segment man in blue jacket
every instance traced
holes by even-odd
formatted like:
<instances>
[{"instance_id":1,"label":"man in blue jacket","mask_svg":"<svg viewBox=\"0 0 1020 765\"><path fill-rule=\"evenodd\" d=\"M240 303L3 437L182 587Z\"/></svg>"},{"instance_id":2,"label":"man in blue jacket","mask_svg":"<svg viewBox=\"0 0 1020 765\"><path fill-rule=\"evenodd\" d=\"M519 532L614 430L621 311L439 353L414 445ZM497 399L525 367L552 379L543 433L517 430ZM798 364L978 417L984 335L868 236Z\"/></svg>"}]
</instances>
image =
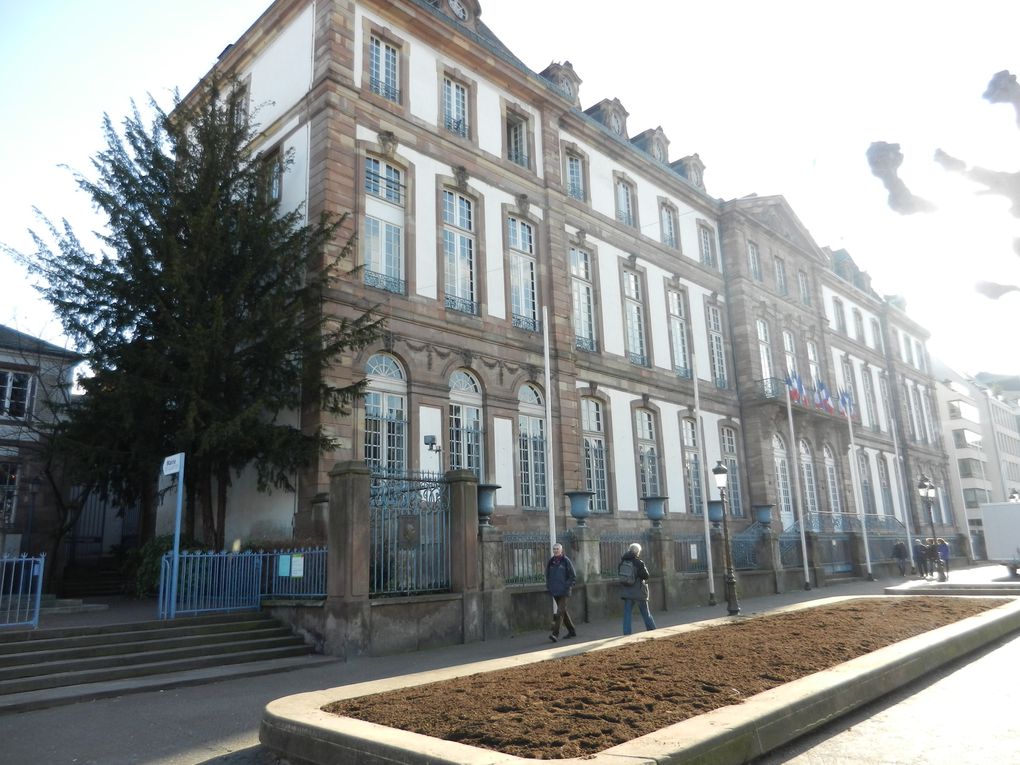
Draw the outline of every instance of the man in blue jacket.
<instances>
[{"instance_id":1,"label":"man in blue jacket","mask_svg":"<svg viewBox=\"0 0 1020 765\"><path fill-rule=\"evenodd\" d=\"M563 553L563 546L557 542L552 549L553 554L546 566L546 587L555 604L555 608L549 638L553 642L558 642L561 624L568 630L566 638L571 638L576 636L575 626L567 610L567 602L576 581L576 574L572 562Z\"/></svg>"}]
</instances>

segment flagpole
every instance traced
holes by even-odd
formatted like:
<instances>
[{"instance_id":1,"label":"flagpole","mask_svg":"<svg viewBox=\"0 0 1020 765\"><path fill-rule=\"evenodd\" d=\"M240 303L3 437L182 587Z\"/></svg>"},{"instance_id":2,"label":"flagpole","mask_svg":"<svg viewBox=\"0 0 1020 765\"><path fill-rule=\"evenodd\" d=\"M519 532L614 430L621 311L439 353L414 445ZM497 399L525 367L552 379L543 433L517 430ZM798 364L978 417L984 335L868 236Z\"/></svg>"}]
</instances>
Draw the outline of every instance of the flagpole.
<instances>
[{"instance_id":1,"label":"flagpole","mask_svg":"<svg viewBox=\"0 0 1020 765\"><path fill-rule=\"evenodd\" d=\"M795 494L794 499L794 510L799 519L804 575L805 582L803 587L806 591L811 589L805 527L806 523L801 502L801 489L800 476L799 453L795 437L792 412L792 404L790 394L790 384L786 384L786 398L789 434L791 444Z\"/></svg>"},{"instance_id":2,"label":"flagpole","mask_svg":"<svg viewBox=\"0 0 1020 765\"><path fill-rule=\"evenodd\" d=\"M859 515L861 520L867 572L869 581L874 581L870 553L868 544L867 521L864 508L856 448L854 440L851 416L851 401L846 393L840 395L840 404L843 409L847 419L851 452L851 473L852 481L856 481L855 490L855 497Z\"/></svg>"},{"instance_id":3,"label":"flagpole","mask_svg":"<svg viewBox=\"0 0 1020 765\"><path fill-rule=\"evenodd\" d=\"M707 580L709 596L708 605L716 605L709 515L707 507L707 476L701 475L701 482L702 489L701 494L702 513L704 529L706 553ZM699 380L696 361L696 353L692 347L691 352L692 377L694 385L694 402L695 416L698 429L699 449L702 465L707 467L707 460L705 452L704 430L700 410ZM734 476L734 480L739 480L738 476ZM708 472L702 468L703 473ZM727 510L724 505L723 511Z\"/></svg>"},{"instance_id":4,"label":"flagpole","mask_svg":"<svg viewBox=\"0 0 1020 765\"><path fill-rule=\"evenodd\" d=\"M546 459L546 492L550 545L550 556L552 553L552 546L556 545L555 494L553 488L552 397L549 330L547 306L543 306L542 311L544 366L545 399L546 433L545 443ZM555 599L553 599L553 613L556 613Z\"/></svg>"},{"instance_id":5,"label":"flagpole","mask_svg":"<svg viewBox=\"0 0 1020 765\"><path fill-rule=\"evenodd\" d=\"M896 464L897 481L900 489L900 498L903 508L904 524L907 537L906 546L913 570L914 564L912 534L910 522L910 509L907 498L905 478L903 464L903 458L900 452L896 424L892 422L891 410L887 397L883 396L883 402L886 406L886 411L893 440L894 453Z\"/></svg>"}]
</instances>

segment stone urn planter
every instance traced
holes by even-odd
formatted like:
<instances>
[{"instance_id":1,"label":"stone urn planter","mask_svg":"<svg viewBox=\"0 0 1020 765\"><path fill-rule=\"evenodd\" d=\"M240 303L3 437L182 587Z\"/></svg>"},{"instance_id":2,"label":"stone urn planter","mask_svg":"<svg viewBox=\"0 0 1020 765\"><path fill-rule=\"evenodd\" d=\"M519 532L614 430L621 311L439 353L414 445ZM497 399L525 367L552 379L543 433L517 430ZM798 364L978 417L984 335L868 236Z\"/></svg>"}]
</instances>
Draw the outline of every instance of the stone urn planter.
<instances>
[{"instance_id":1,"label":"stone urn planter","mask_svg":"<svg viewBox=\"0 0 1020 765\"><path fill-rule=\"evenodd\" d=\"M579 527L586 527L586 520L590 514L590 500L594 495L594 491L578 489L565 492L570 502L570 514L576 520Z\"/></svg>"},{"instance_id":2,"label":"stone urn planter","mask_svg":"<svg viewBox=\"0 0 1020 765\"><path fill-rule=\"evenodd\" d=\"M771 524L772 518L772 505L768 504L764 505L754 505L752 508L754 515L754 519L759 523L767 526Z\"/></svg>"},{"instance_id":3,"label":"stone urn planter","mask_svg":"<svg viewBox=\"0 0 1020 765\"><path fill-rule=\"evenodd\" d=\"M478 493L477 506L477 510L480 526L486 526L491 525L491 518L494 512L495 506L495 494L497 490L501 488L501 485L491 484L478 484L477 489Z\"/></svg>"},{"instance_id":4,"label":"stone urn planter","mask_svg":"<svg viewBox=\"0 0 1020 765\"><path fill-rule=\"evenodd\" d=\"M708 513L709 519L716 527L722 522L724 509L722 500L708 500Z\"/></svg>"},{"instance_id":5,"label":"stone urn planter","mask_svg":"<svg viewBox=\"0 0 1020 765\"><path fill-rule=\"evenodd\" d=\"M669 498L665 496L642 497L645 504L645 511L647 516L651 521L653 527L661 527L665 514L665 501Z\"/></svg>"}]
</instances>

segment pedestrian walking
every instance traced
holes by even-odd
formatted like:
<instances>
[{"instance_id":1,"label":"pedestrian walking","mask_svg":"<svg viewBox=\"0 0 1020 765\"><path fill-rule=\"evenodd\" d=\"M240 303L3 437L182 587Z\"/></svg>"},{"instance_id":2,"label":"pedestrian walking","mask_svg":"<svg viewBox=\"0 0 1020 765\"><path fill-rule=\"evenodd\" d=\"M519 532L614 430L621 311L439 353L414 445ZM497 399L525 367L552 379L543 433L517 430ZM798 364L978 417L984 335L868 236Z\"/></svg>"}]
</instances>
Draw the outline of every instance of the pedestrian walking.
<instances>
[{"instance_id":1,"label":"pedestrian walking","mask_svg":"<svg viewBox=\"0 0 1020 765\"><path fill-rule=\"evenodd\" d=\"M918 575L922 578L927 578L928 566L927 549L918 537L914 540L913 551L914 561Z\"/></svg>"},{"instance_id":2,"label":"pedestrian walking","mask_svg":"<svg viewBox=\"0 0 1020 765\"><path fill-rule=\"evenodd\" d=\"M908 565L908 553L905 543L901 540L897 540L893 547L892 552L893 557L895 560L899 570L900 576L904 576L906 573Z\"/></svg>"},{"instance_id":3,"label":"pedestrian walking","mask_svg":"<svg viewBox=\"0 0 1020 765\"><path fill-rule=\"evenodd\" d=\"M554 612L549 637L550 641L557 642L560 635L561 625L568 630L566 638L571 638L576 636L575 626L567 609L567 603L573 587L576 582L576 573L573 565L569 558L563 554L563 546L557 542L552 549L553 554L547 563L545 575L546 581L546 587L554 602Z\"/></svg>"},{"instance_id":4,"label":"pedestrian walking","mask_svg":"<svg viewBox=\"0 0 1020 765\"><path fill-rule=\"evenodd\" d=\"M938 538L936 541L936 545L938 556L942 563L944 573L945 573L948 578L949 570L950 549L947 541L943 538Z\"/></svg>"},{"instance_id":5,"label":"pedestrian walking","mask_svg":"<svg viewBox=\"0 0 1020 765\"><path fill-rule=\"evenodd\" d=\"M926 556L928 565L927 570L928 577L935 578L939 567L938 564L939 556L935 538L927 538L925 541Z\"/></svg>"},{"instance_id":6,"label":"pedestrian walking","mask_svg":"<svg viewBox=\"0 0 1020 765\"><path fill-rule=\"evenodd\" d=\"M648 608L649 589L647 583L649 573L644 561L639 557L642 549L640 544L634 543L629 546L628 551L624 554L618 567L618 573L621 585L621 597L624 601L623 624L623 635L629 635L632 631L632 613L634 605L638 607L647 630L655 630L655 623Z\"/></svg>"}]
</instances>

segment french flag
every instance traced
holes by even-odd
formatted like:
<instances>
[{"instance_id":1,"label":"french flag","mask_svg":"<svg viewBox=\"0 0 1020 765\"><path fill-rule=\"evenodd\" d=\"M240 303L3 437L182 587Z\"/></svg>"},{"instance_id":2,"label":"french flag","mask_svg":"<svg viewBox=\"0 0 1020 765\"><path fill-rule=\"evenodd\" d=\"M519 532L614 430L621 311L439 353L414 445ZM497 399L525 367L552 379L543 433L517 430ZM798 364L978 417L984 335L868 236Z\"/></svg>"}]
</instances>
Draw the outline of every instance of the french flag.
<instances>
[{"instance_id":1,"label":"french flag","mask_svg":"<svg viewBox=\"0 0 1020 765\"><path fill-rule=\"evenodd\" d=\"M850 392L846 390L841 390L839 393L838 402L840 414L846 416L852 416L853 410L853 401Z\"/></svg>"},{"instance_id":2,"label":"french flag","mask_svg":"<svg viewBox=\"0 0 1020 765\"><path fill-rule=\"evenodd\" d=\"M795 372L792 376L788 374L785 378L784 382L788 388L790 400L795 403L799 403L801 400L801 394L802 386L798 385L798 379Z\"/></svg>"},{"instance_id":3,"label":"french flag","mask_svg":"<svg viewBox=\"0 0 1020 765\"><path fill-rule=\"evenodd\" d=\"M815 391L815 401L816 407L830 414L834 414L834 408L830 392L824 382L818 381Z\"/></svg>"}]
</instances>

